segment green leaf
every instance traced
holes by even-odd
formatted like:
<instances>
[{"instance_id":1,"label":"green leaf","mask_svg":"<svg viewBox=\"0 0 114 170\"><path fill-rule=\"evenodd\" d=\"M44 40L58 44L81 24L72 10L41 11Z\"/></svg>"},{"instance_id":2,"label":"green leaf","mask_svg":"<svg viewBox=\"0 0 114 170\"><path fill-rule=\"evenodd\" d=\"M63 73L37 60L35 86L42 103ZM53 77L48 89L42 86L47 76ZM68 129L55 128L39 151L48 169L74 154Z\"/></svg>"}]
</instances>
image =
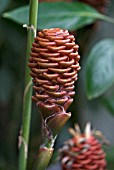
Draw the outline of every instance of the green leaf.
<instances>
[{"instance_id":1,"label":"green leaf","mask_svg":"<svg viewBox=\"0 0 114 170\"><path fill-rule=\"evenodd\" d=\"M107 96L102 98L102 102L106 109L114 116L114 93L113 95Z\"/></svg>"},{"instance_id":2,"label":"green leaf","mask_svg":"<svg viewBox=\"0 0 114 170\"><path fill-rule=\"evenodd\" d=\"M60 27L60 28L72 30L80 28L84 26L92 23L95 22L96 19L103 19L114 23L114 21L113 19L100 14L96 10L89 6L85 4L77 2L67 3L69 2L49 2L47 3L40 3L39 8L39 14L38 25L38 29L42 29L56 27ZM11 11L3 14L3 17L8 18L20 24L28 24L29 18L28 19L29 13L29 7L27 6L23 6L25 7L18 8Z\"/></svg>"},{"instance_id":3,"label":"green leaf","mask_svg":"<svg viewBox=\"0 0 114 170\"><path fill-rule=\"evenodd\" d=\"M65 29L74 30L88 24L90 24L94 22L96 18L94 17L96 16L92 17L90 16L93 15L99 14L94 9L84 4L76 2L74 3L61 2L58 2L54 3L46 3L48 4L42 3L39 9L39 29L49 28L54 27L59 27Z\"/></svg>"},{"instance_id":4,"label":"green leaf","mask_svg":"<svg viewBox=\"0 0 114 170\"><path fill-rule=\"evenodd\" d=\"M1 0L0 7L0 13L2 13L5 8L6 8L10 1L11 0Z\"/></svg>"},{"instance_id":5,"label":"green leaf","mask_svg":"<svg viewBox=\"0 0 114 170\"><path fill-rule=\"evenodd\" d=\"M3 13L3 17L10 19L18 23L19 24L29 24L29 6L22 6L24 7L20 7L11 11Z\"/></svg>"},{"instance_id":6,"label":"green leaf","mask_svg":"<svg viewBox=\"0 0 114 170\"><path fill-rule=\"evenodd\" d=\"M103 94L114 82L114 40L112 39L106 39L99 42L95 45L91 51L87 61L86 74L86 86L87 96L90 100L91 99L95 98Z\"/></svg>"},{"instance_id":7,"label":"green leaf","mask_svg":"<svg viewBox=\"0 0 114 170\"><path fill-rule=\"evenodd\" d=\"M5 12L3 15L3 17L8 18L18 23L19 24L29 24L29 6L23 6L25 7L21 7L13 10L9 12Z\"/></svg>"}]
</instances>

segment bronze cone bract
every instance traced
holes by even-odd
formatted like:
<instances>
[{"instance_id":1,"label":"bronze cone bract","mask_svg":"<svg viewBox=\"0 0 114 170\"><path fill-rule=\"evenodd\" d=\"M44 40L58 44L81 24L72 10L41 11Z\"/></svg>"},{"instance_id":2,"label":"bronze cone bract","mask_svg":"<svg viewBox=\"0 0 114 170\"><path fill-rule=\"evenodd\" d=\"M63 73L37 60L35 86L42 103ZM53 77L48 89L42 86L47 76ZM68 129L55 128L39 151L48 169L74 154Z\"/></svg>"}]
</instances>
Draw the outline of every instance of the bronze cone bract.
<instances>
[{"instance_id":1,"label":"bronze cone bract","mask_svg":"<svg viewBox=\"0 0 114 170\"><path fill-rule=\"evenodd\" d=\"M75 134L73 138L67 141L64 146L61 150L61 161L62 169L65 170L107 170L107 164L105 159L105 155L106 155L102 149L102 146L99 140L90 132L89 134L78 134L80 133Z\"/></svg>"},{"instance_id":2,"label":"bronze cone bract","mask_svg":"<svg viewBox=\"0 0 114 170\"><path fill-rule=\"evenodd\" d=\"M63 30L59 28L53 28L51 29L44 29L43 31L39 32L37 38L36 36L35 41L32 46L32 49L29 66L31 70L31 76L33 77L33 81L34 85L33 87L35 91L35 95L32 97L39 107L40 110L44 121L44 128L48 129L48 132L56 134L59 130L59 126L62 127L63 125L67 120L70 116L70 113L66 113L66 111L70 104L72 103L74 94L75 94L74 90L74 84L77 79L77 73L80 69L79 63L78 62L80 58L78 54L78 46L79 45L75 44L75 40L74 36L69 34L68 30ZM62 121L59 120L61 119Z\"/></svg>"},{"instance_id":3,"label":"bronze cone bract","mask_svg":"<svg viewBox=\"0 0 114 170\"><path fill-rule=\"evenodd\" d=\"M33 100L35 100L38 106L42 106L41 109L46 110L46 114L46 116L44 111L43 113L43 117L46 118L46 117L51 115L51 114L55 113L55 105L64 106L62 107L66 110L73 100L72 97L74 96L75 92L73 91L74 87L74 84L77 79L77 73L80 68L78 61L79 61L80 57L78 54L78 45L75 44L75 40L74 36L69 34L67 30L63 30L59 28L55 28L51 29L46 29L41 32L38 33L38 37L35 38L35 42L33 44L30 61L29 66L31 69L31 76L33 77L33 81L35 85L33 88L34 88L36 92L35 96L33 96ZM50 109L52 110L50 113ZM48 113L47 111L48 109L49 111ZM60 108L57 109L60 110Z\"/></svg>"}]
</instances>

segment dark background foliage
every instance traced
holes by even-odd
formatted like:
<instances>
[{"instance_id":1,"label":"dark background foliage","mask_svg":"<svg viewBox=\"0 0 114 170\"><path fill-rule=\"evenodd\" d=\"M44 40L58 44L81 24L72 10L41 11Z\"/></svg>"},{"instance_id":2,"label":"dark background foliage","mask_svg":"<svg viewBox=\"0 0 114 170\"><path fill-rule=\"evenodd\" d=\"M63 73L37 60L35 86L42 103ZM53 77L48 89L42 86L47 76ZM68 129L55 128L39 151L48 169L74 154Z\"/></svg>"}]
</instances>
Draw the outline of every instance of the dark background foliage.
<instances>
[{"instance_id":1,"label":"dark background foliage","mask_svg":"<svg viewBox=\"0 0 114 170\"><path fill-rule=\"evenodd\" d=\"M22 115L22 96L24 88L24 71L25 65L26 43L26 29L11 20L5 19L2 17L2 13L16 8L28 4L29 2L28 0L24 1L20 0L1 0L0 13L0 81L0 146L0 170L4 170L8 169L12 170L16 170L18 159L18 140L19 132L21 127ZM89 101L88 97L91 93L92 97L90 98L94 98L94 93L97 87L92 86L92 80L88 80L88 76L86 74L86 67L89 63L88 56L91 55L90 51L96 43L103 39L110 38L114 40L114 36L113 29L114 25L110 23L102 21L97 21L96 24L82 28L77 31L74 31L76 38L77 43L80 45L81 62L80 63L82 68L79 74L79 79L75 86L76 94L74 100L74 102L69 109L72 113L72 117L60 133L57 139L55 146L56 150L61 147L64 141L70 137L67 131L68 127L73 125L77 121L83 130L86 122L90 121L93 127L102 131L107 138L111 143L110 147L106 148L109 170L114 170L114 152L112 151L114 143L114 135L113 131L114 127L114 104L113 100L114 98L114 94L113 85L111 84L105 92L101 96ZM40 124L41 120L38 110L33 103L32 117L30 138L29 157L28 169L31 169L35 160L37 156L38 148L41 138ZM113 10L114 8L114 4L113 0L112 1L108 11L107 15L114 18ZM95 65L99 60L99 53L98 48L93 55L95 59ZM107 51L113 49L113 42L105 53L101 60L106 62ZM103 63L101 61L101 65L97 69L99 74L99 69L101 70ZM114 73L112 68L112 71L110 80L114 79L113 76ZM89 83L89 87L86 92L86 82ZM53 157L52 162L55 161L56 155L56 151ZM103 47L105 50L108 44L103 44ZM113 50L112 52L112 63L114 57ZM93 70L94 66L92 65L89 71ZM106 76L110 77L108 70ZM57 169L55 165L52 169ZM101 84L105 82L101 82L100 86L104 86Z\"/></svg>"}]
</instances>

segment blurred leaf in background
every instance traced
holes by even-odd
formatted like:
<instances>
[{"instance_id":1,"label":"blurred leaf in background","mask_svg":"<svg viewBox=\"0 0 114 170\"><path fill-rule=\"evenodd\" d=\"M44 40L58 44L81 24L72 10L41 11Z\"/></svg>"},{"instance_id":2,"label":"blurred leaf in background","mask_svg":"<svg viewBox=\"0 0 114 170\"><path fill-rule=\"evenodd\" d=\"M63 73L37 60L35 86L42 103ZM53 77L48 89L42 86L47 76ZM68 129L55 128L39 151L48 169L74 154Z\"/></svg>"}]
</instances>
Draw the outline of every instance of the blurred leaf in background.
<instances>
[{"instance_id":1,"label":"blurred leaf in background","mask_svg":"<svg viewBox=\"0 0 114 170\"><path fill-rule=\"evenodd\" d=\"M10 1L11 0L3 0L5 1L2 0L2 2L0 6L0 15L8 5Z\"/></svg>"},{"instance_id":2,"label":"blurred leaf in background","mask_svg":"<svg viewBox=\"0 0 114 170\"><path fill-rule=\"evenodd\" d=\"M98 19L101 19L114 23L114 20L111 18L101 14L93 8L85 4L77 2L70 2L72 3L64 2L53 2L49 3L44 2L46 3L40 3L39 8L39 16L38 27L39 31L41 29L56 27L59 27L64 29L75 30L80 28L84 26L95 22L97 18ZM14 10L7 12L3 14L3 17L8 18L20 24L28 24L28 18L29 6L25 6L25 7L18 8Z\"/></svg>"},{"instance_id":3,"label":"blurred leaf in background","mask_svg":"<svg viewBox=\"0 0 114 170\"><path fill-rule=\"evenodd\" d=\"M101 99L101 101L103 105L107 110L107 112L108 110L113 117L114 115L114 98L113 85L112 87L108 93L109 94L106 93Z\"/></svg>"},{"instance_id":4,"label":"blurred leaf in background","mask_svg":"<svg viewBox=\"0 0 114 170\"><path fill-rule=\"evenodd\" d=\"M114 39L106 39L97 43L92 49L90 53L87 61L86 76L87 95L89 99L91 99L97 97L105 92L114 82L114 46Z\"/></svg>"}]
</instances>

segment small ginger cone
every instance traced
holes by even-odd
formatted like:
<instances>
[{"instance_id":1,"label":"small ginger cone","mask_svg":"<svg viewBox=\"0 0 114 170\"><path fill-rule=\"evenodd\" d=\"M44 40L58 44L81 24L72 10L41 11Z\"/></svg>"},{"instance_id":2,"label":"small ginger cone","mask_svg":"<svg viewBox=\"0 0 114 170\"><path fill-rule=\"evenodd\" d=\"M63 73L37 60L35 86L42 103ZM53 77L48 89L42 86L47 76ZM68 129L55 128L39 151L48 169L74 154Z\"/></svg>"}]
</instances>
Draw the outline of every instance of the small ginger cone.
<instances>
[{"instance_id":1,"label":"small ginger cone","mask_svg":"<svg viewBox=\"0 0 114 170\"><path fill-rule=\"evenodd\" d=\"M85 129L85 133L83 134L81 134L80 130L77 124L75 127L76 131L72 129L69 129L71 134L74 136L73 138L67 141L62 149L60 150L61 154L61 161L62 169L65 170L107 170L107 164L105 159L105 155L106 155L102 149L102 145L101 143L103 142L107 144L109 144L109 143L104 137L100 131L99 131L92 132L90 129L90 124L88 123ZM98 137L103 140L101 142L96 138Z\"/></svg>"},{"instance_id":2,"label":"small ginger cone","mask_svg":"<svg viewBox=\"0 0 114 170\"><path fill-rule=\"evenodd\" d=\"M107 10L108 5L109 7L110 0L78 0L79 2L83 2L93 7L100 12L100 13L105 14Z\"/></svg>"},{"instance_id":3,"label":"small ginger cone","mask_svg":"<svg viewBox=\"0 0 114 170\"><path fill-rule=\"evenodd\" d=\"M33 89L35 90L35 94L32 98L36 103L41 113L43 121L43 131L44 131L43 135L49 139L49 140L56 136L58 132L69 118L71 114L72 113L66 113L67 108L69 107L73 100L73 97L75 93L73 89L74 89L74 84L77 79L77 73L80 69L79 62L80 57L78 54L78 46L79 45L75 44L75 40L74 36L69 34L68 30L63 30L59 28L53 28L51 29L44 29L43 31L39 32L37 38L36 36L35 41L32 46L32 49L29 66L31 70L31 73L30 73L33 78L33 82L34 84Z\"/></svg>"}]
</instances>

